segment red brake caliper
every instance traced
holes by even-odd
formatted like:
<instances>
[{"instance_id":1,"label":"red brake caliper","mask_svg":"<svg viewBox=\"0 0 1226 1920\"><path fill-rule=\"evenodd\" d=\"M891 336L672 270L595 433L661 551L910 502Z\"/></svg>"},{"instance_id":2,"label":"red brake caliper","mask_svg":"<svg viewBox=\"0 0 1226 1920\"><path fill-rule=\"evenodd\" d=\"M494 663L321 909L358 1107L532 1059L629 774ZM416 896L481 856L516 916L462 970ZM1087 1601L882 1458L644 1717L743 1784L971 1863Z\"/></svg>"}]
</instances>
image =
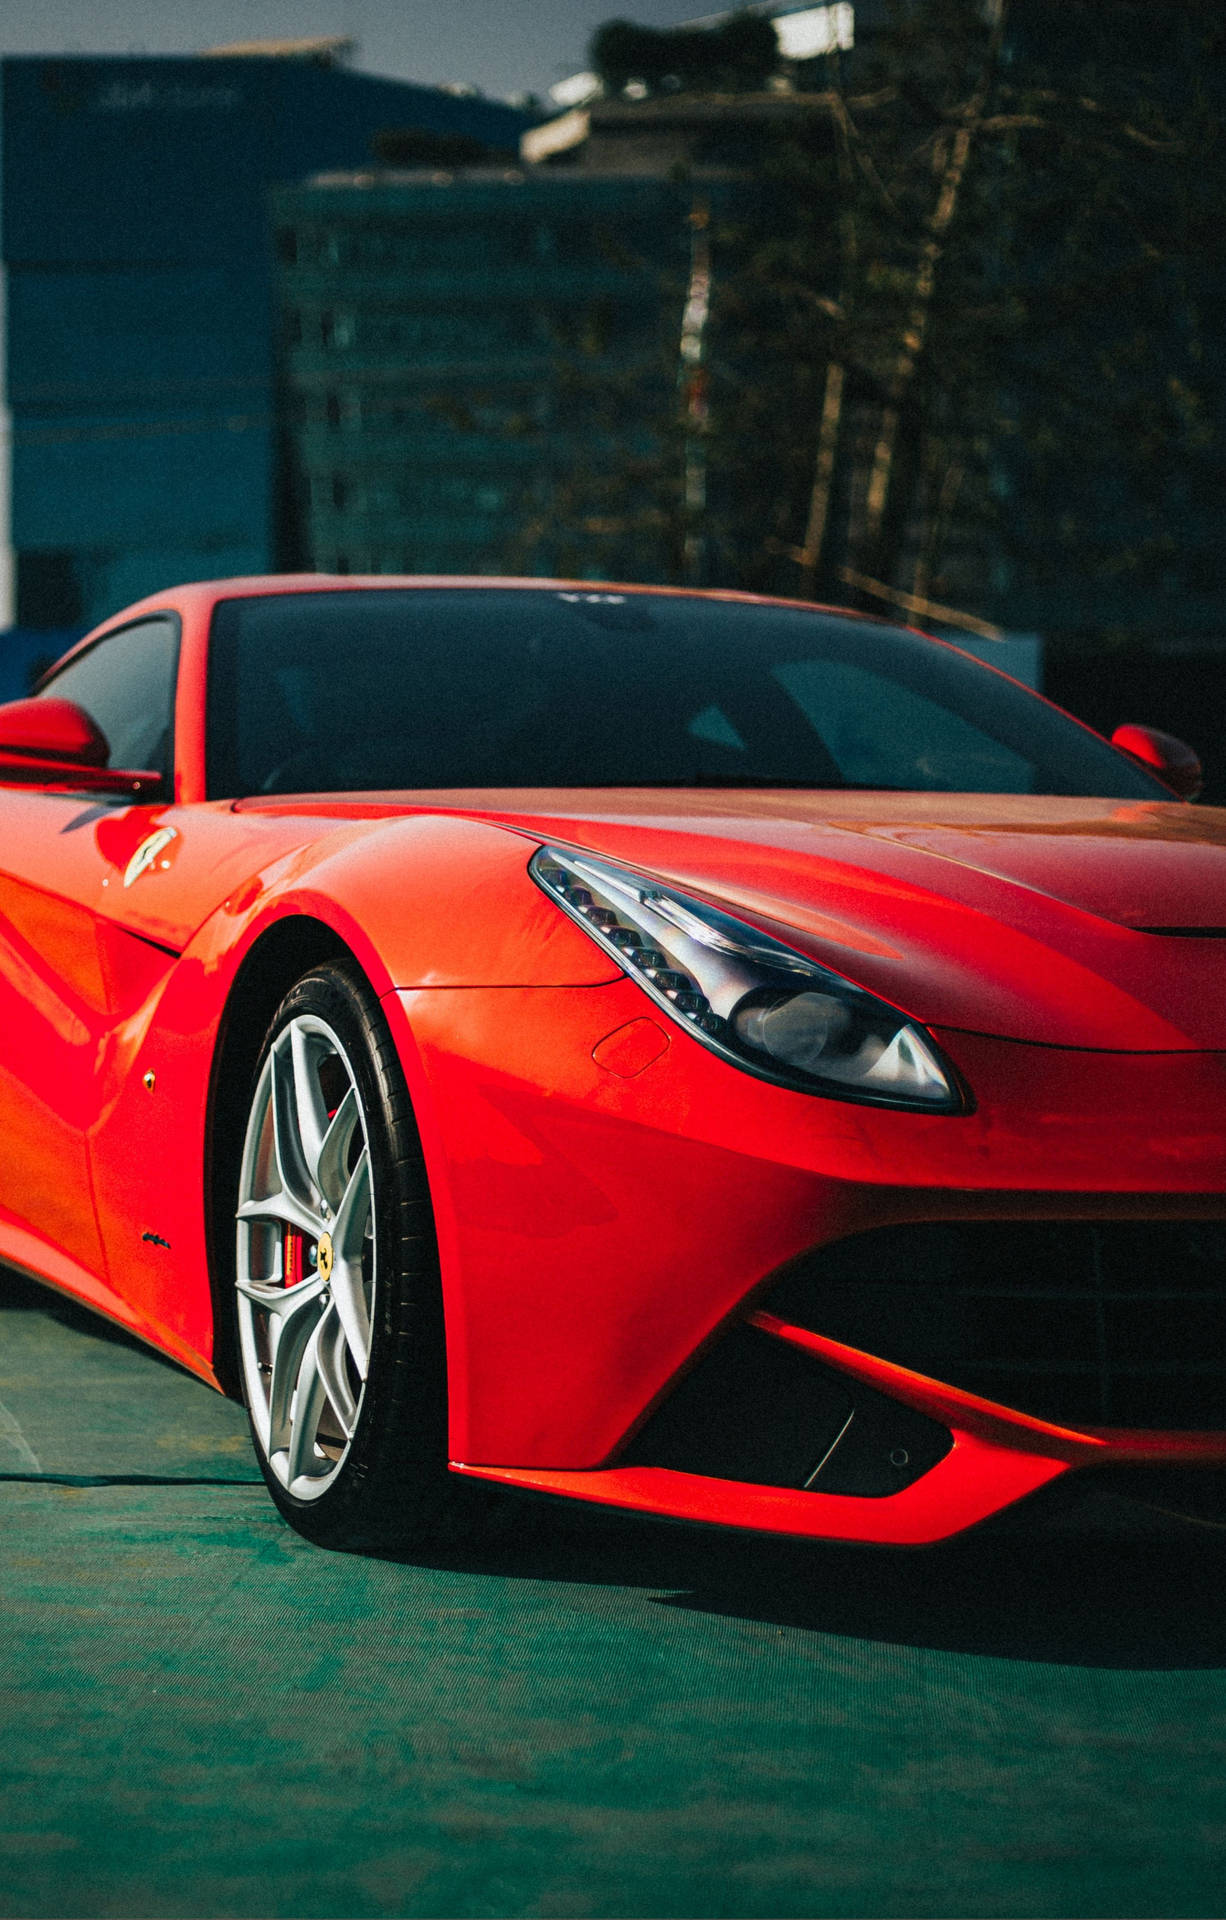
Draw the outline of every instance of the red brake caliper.
<instances>
[{"instance_id":1,"label":"red brake caliper","mask_svg":"<svg viewBox=\"0 0 1226 1920\"><path fill-rule=\"evenodd\" d=\"M284 1234L283 1247L283 1264L284 1286L288 1288L300 1283L304 1272L304 1249L303 1236L297 1230L287 1227Z\"/></svg>"}]
</instances>

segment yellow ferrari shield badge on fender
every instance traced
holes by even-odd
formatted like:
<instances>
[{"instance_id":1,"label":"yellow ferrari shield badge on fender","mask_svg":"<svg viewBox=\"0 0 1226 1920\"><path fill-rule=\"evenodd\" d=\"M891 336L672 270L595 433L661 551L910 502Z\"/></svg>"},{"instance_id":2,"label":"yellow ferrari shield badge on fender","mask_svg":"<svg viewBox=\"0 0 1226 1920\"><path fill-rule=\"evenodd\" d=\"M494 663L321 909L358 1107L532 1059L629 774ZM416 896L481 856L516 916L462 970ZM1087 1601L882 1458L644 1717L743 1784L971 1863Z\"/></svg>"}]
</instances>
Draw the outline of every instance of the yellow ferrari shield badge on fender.
<instances>
[{"instance_id":1,"label":"yellow ferrari shield badge on fender","mask_svg":"<svg viewBox=\"0 0 1226 1920\"><path fill-rule=\"evenodd\" d=\"M127 889L144 873L154 866L163 850L178 837L176 829L164 826L145 838L139 845L129 861L124 873L123 886Z\"/></svg>"}]
</instances>

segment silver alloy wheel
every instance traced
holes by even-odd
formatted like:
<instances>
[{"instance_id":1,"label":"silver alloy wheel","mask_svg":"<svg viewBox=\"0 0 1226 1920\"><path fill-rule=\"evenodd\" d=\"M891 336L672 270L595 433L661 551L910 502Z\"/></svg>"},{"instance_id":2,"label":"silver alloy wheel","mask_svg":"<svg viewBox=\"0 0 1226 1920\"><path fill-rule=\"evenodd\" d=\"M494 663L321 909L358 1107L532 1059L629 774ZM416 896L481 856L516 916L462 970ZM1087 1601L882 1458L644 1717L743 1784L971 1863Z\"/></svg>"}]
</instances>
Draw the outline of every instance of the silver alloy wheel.
<instances>
[{"instance_id":1,"label":"silver alloy wheel","mask_svg":"<svg viewBox=\"0 0 1226 1920\"><path fill-rule=\"evenodd\" d=\"M257 1084L244 1140L237 1208L237 1315L247 1400L258 1440L276 1480L297 1500L317 1500L336 1479L356 1429L369 1363L376 1274L369 1140L354 1070L339 1038L324 1021L309 1013L290 1019L272 1041Z\"/></svg>"}]
</instances>

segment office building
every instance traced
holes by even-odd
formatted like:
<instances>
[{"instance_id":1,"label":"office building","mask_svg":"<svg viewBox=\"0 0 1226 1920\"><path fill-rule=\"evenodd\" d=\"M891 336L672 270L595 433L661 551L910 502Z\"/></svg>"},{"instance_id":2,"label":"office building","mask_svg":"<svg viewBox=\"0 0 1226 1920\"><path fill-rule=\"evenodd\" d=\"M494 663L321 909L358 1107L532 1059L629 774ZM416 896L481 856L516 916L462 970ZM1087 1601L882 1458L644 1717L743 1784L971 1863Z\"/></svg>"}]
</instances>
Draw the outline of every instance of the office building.
<instances>
[{"instance_id":1,"label":"office building","mask_svg":"<svg viewBox=\"0 0 1226 1920\"><path fill-rule=\"evenodd\" d=\"M274 353L267 195L272 187L324 168L372 166L390 152L514 154L529 117L502 104L369 76L346 68L342 43L243 48L210 58L8 57L0 69L0 628L79 630L137 596L182 578L267 570L276 554Z\"/></svg>"}]
</instances>

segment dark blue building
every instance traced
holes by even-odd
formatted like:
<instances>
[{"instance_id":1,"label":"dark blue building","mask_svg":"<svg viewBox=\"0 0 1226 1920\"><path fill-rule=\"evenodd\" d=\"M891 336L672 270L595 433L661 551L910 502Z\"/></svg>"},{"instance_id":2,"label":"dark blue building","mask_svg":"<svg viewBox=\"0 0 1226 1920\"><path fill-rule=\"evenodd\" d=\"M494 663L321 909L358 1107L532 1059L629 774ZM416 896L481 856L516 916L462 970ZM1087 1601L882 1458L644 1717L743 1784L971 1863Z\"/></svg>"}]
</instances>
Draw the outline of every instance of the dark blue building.
<instances>
[{"instance_id":1,"label":"dark blue building","mask_svg":"<svg viewBox=\"0 0 1226 1920\"><path fill-rule=\"evenodd\" d=\"M328 168L360 169L401 148L514 155L527 116L502 104L355 73L332 62L259 55L185 58L9 57L0 69L0 628L81 629L134 597L184 578L264 570L274 561L276 443L267 189Z\"/></svg>"}]
</instances>

